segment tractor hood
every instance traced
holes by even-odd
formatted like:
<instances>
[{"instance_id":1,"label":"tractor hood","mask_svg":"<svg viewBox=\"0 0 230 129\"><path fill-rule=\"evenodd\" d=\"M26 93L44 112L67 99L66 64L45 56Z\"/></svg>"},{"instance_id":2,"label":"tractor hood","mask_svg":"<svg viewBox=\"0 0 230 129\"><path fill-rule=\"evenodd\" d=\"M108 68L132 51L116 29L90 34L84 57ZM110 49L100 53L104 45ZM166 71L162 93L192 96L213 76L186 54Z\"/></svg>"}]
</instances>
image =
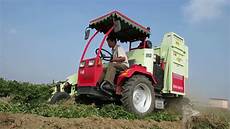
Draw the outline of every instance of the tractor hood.
<instances>
[{"instance_id":1,"label":"tractor hood","mask_svg":"<svg viewBox=\"0 0 230 129\"><path fill-rule=\"evenodd\" d=\"M130 42L140 40L146 39L145 38L150 36L150 29L143 26L137 23L126 16L117 11L114 11L110 13L90 21L89 27L93 29L95 29L101 32L106 33L113 25L113 21L116 20L120 20L121 30L115 33L116 32L112 32L110 35L114 36L118 40L120 40L120 42Z\"/></svg>"}]
</instances>

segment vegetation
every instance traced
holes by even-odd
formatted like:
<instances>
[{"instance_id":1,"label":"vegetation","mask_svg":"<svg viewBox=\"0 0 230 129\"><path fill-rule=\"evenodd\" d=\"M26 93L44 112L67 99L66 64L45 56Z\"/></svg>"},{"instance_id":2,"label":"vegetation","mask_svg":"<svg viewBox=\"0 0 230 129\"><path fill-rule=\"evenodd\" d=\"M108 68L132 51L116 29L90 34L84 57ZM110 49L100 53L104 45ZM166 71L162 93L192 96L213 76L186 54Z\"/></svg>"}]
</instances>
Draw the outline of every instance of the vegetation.
<instances>
[{"instance_id":1,"label":"vegetation","mask_svg":"<svg viewBox=\"0 0 230 129\"><path fill-rule=\"evenodd\" d=\"M65 104L61 103L54 105L48 104L48 100L51 96L52 91L49 85L27 83L14 81L7 81L3 79L0 79L0 96L3 97L10 96L10 101L8 102L0 101L0 112L24 113L29 113L36 114L48 117L54 116L57 117L73 118L88 117L95 116L102 117L106 117L116 119L139 119L136 115L129 112L125 111L123 107L118 105L112 104L108 104L104 105L100 108L94 105L72 104ZM150 119L158 121L175 121L181 118L177 115L168 114L167 112L158 111L144 118L145 119Z\"/></svg>"},{"instance_id":2,"label":"vegetation","mask_svg":"<svg viewBox=\"0 0 230 129\"><path fill-rule=\"evenodd\" d=\"M26 104L36 105L47 102L47 101L51 96L52 91L50 86L49 85L41 84L33 84L26 82L11 81L7 81L1 78L0 79L0 97L7 97L7 96L11 98L11 102L15 103Z\"/></svg>"},{"instance_id":3,"label":"vegetation","mask_svg":"<svg viewBox=\"0 0 230 129\"><path fill-rule=\"evenodd\" d=\"M52 94L51 86L44 84L34 84L22 82L14 81L8 81L0 78L0 112L23 113L37 114L43 116L48 117L55 116L53 117L73 118L90 117L94 116L101 117L105 117L115 119L126 119L130 120L139 119L136 115L126 111L123 107L118 105L112 104L106 104L100 107L95 106L94 104L90 105L86 105L73 103L63 102L53 105L48 104L48 100ZM210 111L212 116L204 115L196 117L192 117L190 121L187 122L187 128L192 129L229 129L230 114L226 118L226 112L230 113L229 111L224 112L215 110L216 111ZM170 113L167 110L163 111L156 111L142 119L148 120L163 121L176 121L182 119L181 114ZM8 97L8 100L3 99Z\"/></svg>"},{"instance_id":4,"label":"vegetation","mask_svg":"<svg viewBox=\"0 0 230 129\"><path fill-rule=\"evenodd\" d=\"M229 129L230 125L229 125L230 123L225 119L221 118L217 115L211 114L204 114L201 116L196 116L191 118L191 121L187 122L187 128L192 129Z\"/></svg>"},{"instance_id":5,"label":"vegetation","mask_svg":"<svg viewBox=\"0 0 230 129\"><path fill-rule=\"evenodd\" d=\"M213 108L209 107L210 108L204 107L198 107L200 112L202 112L203 113L199 116L196 116L192 117L190 121L188 122L187 123L188 128L195 129L229 129L230 127L230 110L226 109L217 108Z\"/></svg>"},{"instance_id":6,"label":"vegetation","mask_svg":"<svg viewBox=\"0 0 230 129\"><path fill-rule=\"evenodd\" d=\"M102 117L106 117L116 119L138 119L138 117L131 113L127 112L120 106L119 106L112 104L106 105L101 108L98 108L94 105L82 105L78 104L74 105L58 105L40 104L39 106L33 107L32 105L28 104L21 104L17 103L15 104L9 103L5 103L1 102L0 105L0 112L24 113L38 114L39 115L47 117L55 116L56 117L72 118L89 117L95 116ZM177 116L173 116L169 114L161 112L156 112L149 116L144 119L150 119L160 121L173 121L177 120Z\"/></svg>"}]
</instances>

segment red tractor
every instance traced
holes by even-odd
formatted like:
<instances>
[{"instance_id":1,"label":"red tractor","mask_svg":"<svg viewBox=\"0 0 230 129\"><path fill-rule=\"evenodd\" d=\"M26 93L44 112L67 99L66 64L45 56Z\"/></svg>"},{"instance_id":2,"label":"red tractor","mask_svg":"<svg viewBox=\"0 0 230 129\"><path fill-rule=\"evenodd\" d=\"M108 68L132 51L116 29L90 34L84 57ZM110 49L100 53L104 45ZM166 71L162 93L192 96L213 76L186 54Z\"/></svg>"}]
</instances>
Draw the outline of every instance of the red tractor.
<instances>
[{"instance_id":1,"label":"red tractor","mask_svg":"<svg viewBox=\"0 0 230 129\"><path fill-rule=\"evenodd\" d=\"M163 109L164 107L164 101L166 97L176 97L185 95L185 80L188 76L188 64L187 66L188 58L188 49L184 43L184 39L178 35L172 32L165 34L161 46L152 48L152 44L148 39L150 36L150 28L141 25L117 11L113 11L113 12L92 20L86 30L85 39L89 39L86 45L83 53L81 57L78 73L77 92L79 98L86 99L120 101L127 110L140 116L144 116L154 110L154 108ZM115 90L111 92L103 88L101 85L100 79L103 73L103 69L107 67L108 62L105 61L111 61L112 55L109 51L102 48L108 35L113 35L120 43L129 43L129 49L126 53L128 57L130 67L126 70L117 73L114 82L115 86ZM85 55L91 42L98 33L103 33L104 36L99 46L95 51L95 58L85 59ZM90 29L96 29L95 33L89 38ZM136 43L140 43L138 47L133 48L132 45Z\"/></svg>"}]
</instances>

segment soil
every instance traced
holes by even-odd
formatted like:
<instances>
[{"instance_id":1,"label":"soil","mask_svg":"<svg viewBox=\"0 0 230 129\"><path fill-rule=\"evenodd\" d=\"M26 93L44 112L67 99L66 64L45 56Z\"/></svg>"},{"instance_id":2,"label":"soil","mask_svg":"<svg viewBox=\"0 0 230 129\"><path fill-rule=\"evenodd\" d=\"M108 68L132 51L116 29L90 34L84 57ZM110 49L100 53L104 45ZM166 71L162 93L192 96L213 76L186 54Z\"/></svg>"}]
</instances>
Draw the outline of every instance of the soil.
<instances>
[{"instance_id":1,"label":"soil","mask_svg":"<svg viewBox=\"0 0 230 129\"><path fill-rule=\"evenodd\" d=\"M183 126L182 121L176 121L172 122L168 121L157 122L152 120L126 120L114 119L97 117L83 118L70 118L46 117L40 116L32 114L20 114L4 113L0 113L0 129L173 129L183 129Z\"/></svg>"}]
</instances>

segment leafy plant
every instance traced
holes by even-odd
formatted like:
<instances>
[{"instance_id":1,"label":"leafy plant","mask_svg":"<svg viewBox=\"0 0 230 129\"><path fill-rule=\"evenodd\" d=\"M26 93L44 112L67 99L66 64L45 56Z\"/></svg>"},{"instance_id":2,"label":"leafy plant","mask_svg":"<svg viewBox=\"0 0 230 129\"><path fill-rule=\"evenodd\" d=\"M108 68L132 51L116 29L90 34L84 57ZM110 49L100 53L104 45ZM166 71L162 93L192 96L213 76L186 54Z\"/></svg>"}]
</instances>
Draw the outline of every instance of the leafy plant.
<instances>
[{"instance_id":1,"label":"leafy plant","mask_svg":"<svg viewBox=\"0 0 230 129\"><path fill-rule=\"evenodd\" d=\"M46 102L51 96L52 90L49 85L41 84L33 84L26 82L11 81L7 81L1 78L0 79L0 97L4 97L9 96L11 97L13 103L22 103L20 104L30 103L31 105L35 105Z\"/></svg>"}]
</instances>

